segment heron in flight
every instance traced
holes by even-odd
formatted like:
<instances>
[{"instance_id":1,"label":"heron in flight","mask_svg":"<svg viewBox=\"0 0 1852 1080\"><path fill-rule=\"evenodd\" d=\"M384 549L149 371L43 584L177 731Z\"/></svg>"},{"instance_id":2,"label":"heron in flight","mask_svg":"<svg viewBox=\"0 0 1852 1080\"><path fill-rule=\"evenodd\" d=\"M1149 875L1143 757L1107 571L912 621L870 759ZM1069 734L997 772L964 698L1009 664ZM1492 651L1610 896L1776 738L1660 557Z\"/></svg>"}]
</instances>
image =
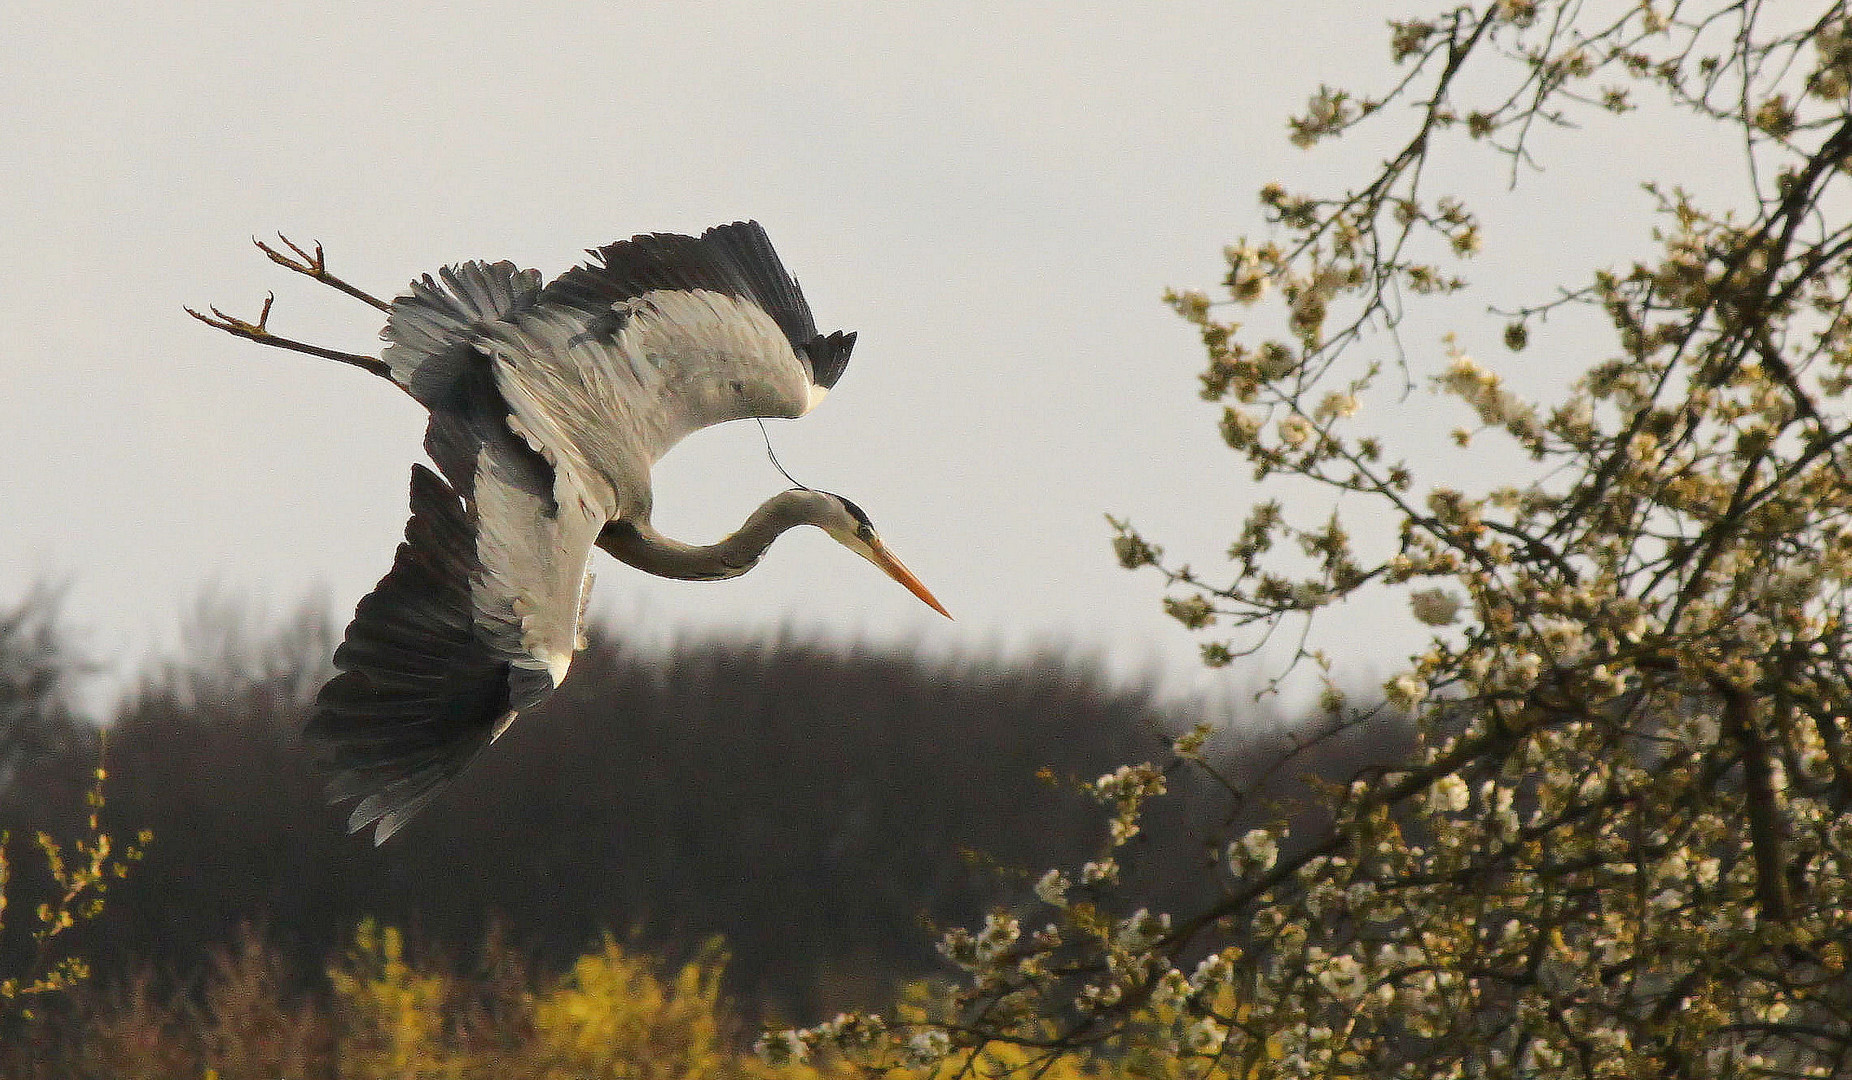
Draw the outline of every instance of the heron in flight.
<instances>
[{"instance_id":1,"label":"heron in flight","mask_svg":"<svg viewBox=\"0 0 1852 1080\"><path fill-rule=\"evenodd\" d=\"M691 545L664 536L651 525L650 467L685 436L709 425L742 418L801 417L816 407L843 373L856 335L819 333L806 300L755 221L718 226L698 237L650 233L589 252L595 259L543 284L539 273L504 262L468 262L425 276L388 304L329 273L322 248L258 246L271 260L372 305L387 316L380 357L342 352L274 335L267 327L273 293L255 322L186 310L210 326L259 343L341 361L389 380L430 411L424 445L438 471L412 466L410 518L391 570L357 606L307 729L334 771L330 800L359 799L348 821L350 832L372 825L376 844L389 838L522 712L533 709L557 688L580 647L594 546L647 573L674 579L715 580L745 574L783 531L814 525L878 567L943 615L945 609L887 548L860 507L838 495L800 486L767 499L735 533L710 546Z\"/></svg>"}]
</instances>

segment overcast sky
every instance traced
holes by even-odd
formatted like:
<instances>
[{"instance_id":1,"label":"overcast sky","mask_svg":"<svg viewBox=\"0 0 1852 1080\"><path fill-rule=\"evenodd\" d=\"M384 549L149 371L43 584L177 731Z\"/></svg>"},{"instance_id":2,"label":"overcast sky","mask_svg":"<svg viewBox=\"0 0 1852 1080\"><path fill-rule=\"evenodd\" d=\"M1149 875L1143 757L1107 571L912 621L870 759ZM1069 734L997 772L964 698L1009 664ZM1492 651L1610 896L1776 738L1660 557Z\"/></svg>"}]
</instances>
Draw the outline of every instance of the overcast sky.
<instances>
[{"instance_id":1,"label":"overcast sky","mask_svg":"<svg viewBox=\"0 0 1852 1080\"><path fill-rule=\"evenodd\" d=\"M1308 188L1370 165L1369 149L1310 156L1286 144L1284 121L1321 82L1380 88L1389 71L1383 19L1405 5L1225 2L876 5L853 3L84 3L11 0L0 13L0 492L0 603L43 581L69 583L67 611L89 648L122 676L147 655L179 652L181 616L208 589L276 614L319 598L342 620L391 562L424 423L418 406L361 372L213 334L180 310L212 303L249 318L274 288L276 332L351 350L376 351L377 312L266 263L249 238L276 232L324 243L334 272L385 296L445 262L506 258L554 275L614 238L756 217L801 281L822 328L860 331L853 363L826 406L800 422L768 424L785 465L805 483L849 495L958 618L949 624L818 532L789 534L747 578L713 585L655 581L599 554L594 612L618 633L658 642L687 631L766 636L787 629L975 654L1072 645L1107 657L1121 676L1159 671L1172 692L1218 685L1194 665L1197 641L1160 613L1158 581L1116 568L1103 514L1128 515L1173 552L1212 567L1256 493L1195 392L1200 348L1159 299L1165 286L1213 286L1224 242L1264 231L1253 192L1270 179ZM1595 129L1514 196L1524 209L1487 229L1500 301L1539 300L1556 271L1598 262L1677 133L1634 127L1623 138ZM695 543L718 539L783 483L766 461L756 426L740 423L693 436L656 471L657 525ZM1333 642L1349 669L1381 677L1419 644L1383 635L1413 628L1381 613L1340 622ZM1390 427L1442 431L1459 418L1419 392ZM1490 164L1460 186L1500 194L1503 176Z\"/></svg>"}]
</instances>

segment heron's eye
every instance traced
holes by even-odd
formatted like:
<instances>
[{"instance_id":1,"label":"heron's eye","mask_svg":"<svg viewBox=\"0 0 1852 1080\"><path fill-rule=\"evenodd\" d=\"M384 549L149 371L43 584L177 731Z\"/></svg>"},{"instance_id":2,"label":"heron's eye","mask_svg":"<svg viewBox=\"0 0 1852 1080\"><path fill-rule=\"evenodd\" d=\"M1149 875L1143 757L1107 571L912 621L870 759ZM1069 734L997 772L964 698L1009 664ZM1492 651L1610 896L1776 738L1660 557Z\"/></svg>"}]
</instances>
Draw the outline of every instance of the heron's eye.
<instances>
[{"instance_id":1,"label":"heron's eye","mask_svg":"<svg viewBox=\"0 0 1852 1080\"><path fill-rule=\"evenodd\" d=\"M867 534L872 536L872 524L866 513L853 502L839 495L834 496L848 514L857 524L857 535Z\"/></svg>"},{"instance_id":2,"label":"heron's eye","mask_svg":"<svg viewBox=\"0 0 1852 1080\"><path fill-rule=\"evenodd\" d=\"M858 525L857 532L858 538L865 542L872 542L876 537L875 531L869 523L863 522Z\"/></svg>"}]
</instances>

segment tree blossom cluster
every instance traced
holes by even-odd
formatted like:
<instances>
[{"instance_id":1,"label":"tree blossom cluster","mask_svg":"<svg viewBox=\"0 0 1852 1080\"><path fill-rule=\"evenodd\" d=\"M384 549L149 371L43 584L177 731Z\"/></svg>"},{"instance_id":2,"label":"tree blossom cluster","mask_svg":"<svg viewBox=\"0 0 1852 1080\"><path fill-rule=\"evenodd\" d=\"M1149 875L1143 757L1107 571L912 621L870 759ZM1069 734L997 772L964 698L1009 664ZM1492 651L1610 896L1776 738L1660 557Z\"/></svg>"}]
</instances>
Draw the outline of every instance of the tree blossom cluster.
<instances>
[{"instance_id":1,"label":"tree blossom cluster","mask_svg":"<svg viewBox=\"0 0 1852 1080\"><path fill-rule=\"evenodd\" d=\"M1167 793L1165 766L1127 765L1090 785L1109 821L1098 859L1035 877L1034 900L941 941L962 981L890 1023L864 1015L786 1034L809 1053L828 1047L864 1064L1000 1076L1088 1052L1104 1067L1160 1077L1838 1076L1852 1074L1852 602L1852 423L1844 403L1852 384L1852 15L1843 2L1774 6L1726 0L1496 0L1390 24L1400 81L1378 96L1322 87L1289 133L1303 147L1341 138L1361 124L1400 125L1396 151L1357 187L1332 195L1261 191L1273 235L1230 245L1220 293L1177 291L1170 302L1202 334L1204 398L1221 406L1220 433L1259 484L1325 496L1257 501L1230 544L1223 576L1172 560L1128 522L1114 521L1121 563L1163 576L1167 611L1189 629L1213 634L1203 658L1224 665L1287 633L1296 664L1329 665L1309 634L1326 609L1372 592L1398 593L1427 638L1382 688L1420 733L1410 759L1312 792L1321 827L1230 826L1207 863L1218 899L1191 912L1150 912L1121 884L1149 803ZM1496 341L1581 374L1556 400L1528 400L1459 336L1422 348L1397 333L1410 304L1468 288L1455 269L1485 249L1480 217L1456 198L1432 192L1446 154L1488 149L1528 184L1536 131L1598 112L1626 115L1647 94L1669 102L1739 149L1755 195L1743 206L1704 207L1669 177L1651 192L1661 219L1642 257L1499 319ZM1456 402L1459 447L1509 447L1499 459L1531 464L1483 486L1424 481L1396 449L1393 402L1431 392ZM1593 312L1610 331L1601 353L1552 339L1550 315ZM1222 776L1201 728L1178 738L1170 767ZM1351 540L1363 507L1393 523L1377 555ZM1368 717L1331 686L1324 702L1336 726Z\"/></svg>"}]
</instances>

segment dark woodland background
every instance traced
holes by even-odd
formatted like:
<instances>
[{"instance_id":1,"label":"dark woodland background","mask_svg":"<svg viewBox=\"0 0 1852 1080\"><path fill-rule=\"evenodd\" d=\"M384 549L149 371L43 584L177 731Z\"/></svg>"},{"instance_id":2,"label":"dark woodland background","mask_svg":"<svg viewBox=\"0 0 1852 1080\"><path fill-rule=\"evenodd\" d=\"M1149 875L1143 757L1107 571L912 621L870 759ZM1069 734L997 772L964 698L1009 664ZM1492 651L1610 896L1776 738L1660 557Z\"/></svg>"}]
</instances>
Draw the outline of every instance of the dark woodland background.
<instances>
[{"instance_id":1,"label":"dark woodland background","mask_svg":"<svg viewBox=\"0 0 1852 1080\"><path fill-rule=\"evenodd\" d=\"M153 831L145 860L109 892L102 917L75 934L67 947L90 959L103 989L141 976L180 994L202 978L214 949L255 927L309 994L367 916L465 964L491 926L538 965L566 966L607 932L671 961L718 935L732 954L728 988L752 1017L801 1021L890 997L898 982L938 971L932 927L969 923L993 907L1024 902L1035 874L1094 856L1104 836L1100 809L1074 785L1124 762L1167 759L1169 739L1199 719L1193 709L1165 709L1151 691L1113 687L1092 664L1062 655L1009 664L833 646L791 637L762 642L694 641L646 656L599 632L554 700L519 722L454 786L384 848L345 833L342 810L324 805L321 778L298 735L332 651L330 620L313 612L261 633L224 614L200 620L192 658L151 669L107 718L107 829L122 837ZM23 930L47 883L27 843L32 830L75 836L98 753L98 718L78 716L69 696L85 669L81 647L59 625L55 595L39 592L0 614L0 828L12 831L13 908L3 948L17 961ZM1170 840L1134 843L1132 871L1157 906L1184 902L1175 889L1213 886L1200 837L1230 813L1226 795L1186 789L1154 806L1150 833ZM1270 782L1287 783L1304 774L1340 775L1393 754L1402 734L1388 723L1298 753ZM1291 746L1290 725L1263 717L1211 743L1237 780L1255 780ZM1263 798L1241 812L1267 813Z\"/></svg>"}]
</instances>

